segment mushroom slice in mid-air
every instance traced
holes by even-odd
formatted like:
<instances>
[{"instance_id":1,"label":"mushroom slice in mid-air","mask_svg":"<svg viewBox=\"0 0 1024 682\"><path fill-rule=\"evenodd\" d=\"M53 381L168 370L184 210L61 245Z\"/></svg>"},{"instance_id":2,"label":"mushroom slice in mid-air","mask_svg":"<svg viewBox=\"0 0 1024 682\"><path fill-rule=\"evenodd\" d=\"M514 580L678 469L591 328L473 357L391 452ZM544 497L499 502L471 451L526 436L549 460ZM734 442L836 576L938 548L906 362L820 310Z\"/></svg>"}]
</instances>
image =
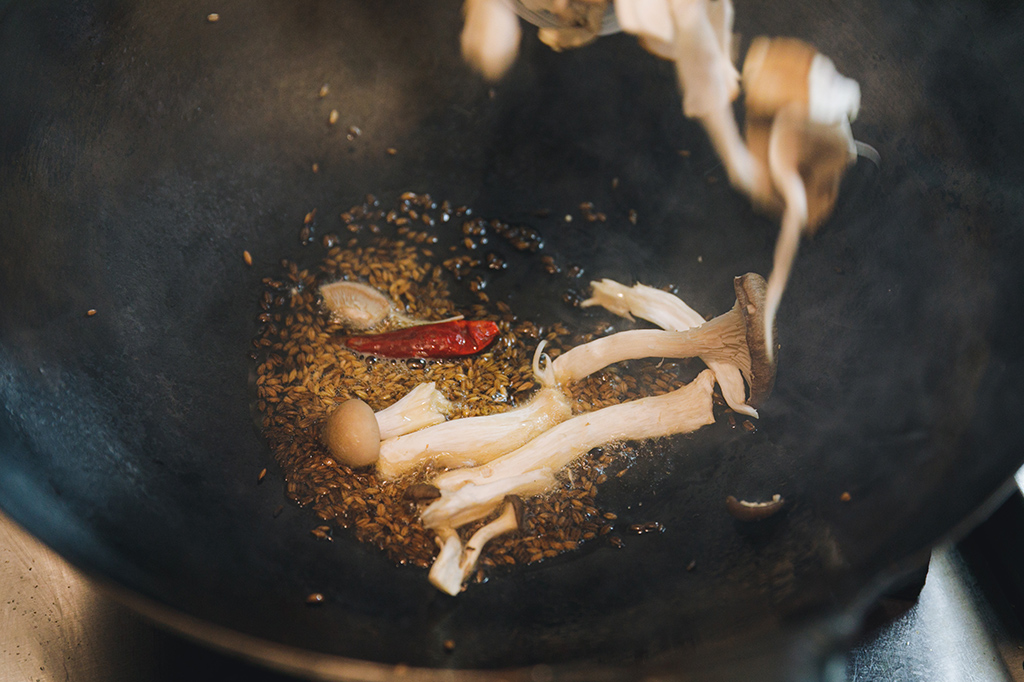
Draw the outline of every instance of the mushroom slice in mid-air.
<instances>
[{"instance_id":1,"label":"mushroom slice in mid-air","mask_svg":"<svg viewBox=\"0 0 1024 682\"><path fill-rule=\"evenodd\" d=\"M647 49L658 56L674 61L683 97L684 114L701 122L726 169L733 186L749 196L756 197L771 193L765 166L751 155L740 136L731 105L739 91L738 82L739 76L732 60L732 29L733 11L731 0L615 0L616 13L623 30L636 35Z\"/></svg>"},{"instance_id":2,"label":"mushroom slice in mid-air","mask_svg":"<svg viewBox=\"0 0 1024 682\"><path fill-rule=\"evenodd\" d=\"M593 296L582 303L582 307L598 305L618 315L631 319L635 316L653 323L667 330L681 331L702 325L705 319L679 298L670 293L641 284L628 287L607 278L597 282L592 282ZM734 411L757 418L757 410L746 402L746 391L742 374L736 364L721 361L710 358L702 358L715 375L727 403Z\"/></svg>"},{"instance_id":3,"label":"mushroom slice in mid-air","mask_svg":"<svg viewBox=\"0 0 1024 682\"><path fill-rule=\"evenodd\" d=\"M505 0L466 0L463 7L465 20L461 36L461 48L464 59L487 79L492 81L500 79L514 62L518 54L521 33L518 18L510 3Z\"/></svg>"},{"instance_id":4,"label":"mushroom slice in mid-air","mask_svg":"<svg viewBox=\"0 0 1024 682\"><path fill-rule=\"evenodd\" d=\"M594 41L601 33L604 19L610 0L520 0L520 4L527 12L555 18L558 26L542 26L538 32L539 39L555 51L581 47Z\"/></svg>"},{"instance_id":5,"label":"mushroom slice in mid-air","mask_svg":"<svg viewBox=\"0 0 1024 682\"><path fill-rule=\"evenodd\" d=\"M765 307L765 337L767 352L773 354L773 324L802 234L812 234L832 212L843 175L856 159L857 150L849 123L856 117L860 104L860 90L856 82L839 74L832 61L807 44L795 39L769 39L761 37L753 42L744 63L743 76L747 113L747 140L752 153L766 163L774 190L773 195L762 202L762 207L782 212L782 224L776 246L772 271L769 276Z\"/></svg>"}]
</instances>

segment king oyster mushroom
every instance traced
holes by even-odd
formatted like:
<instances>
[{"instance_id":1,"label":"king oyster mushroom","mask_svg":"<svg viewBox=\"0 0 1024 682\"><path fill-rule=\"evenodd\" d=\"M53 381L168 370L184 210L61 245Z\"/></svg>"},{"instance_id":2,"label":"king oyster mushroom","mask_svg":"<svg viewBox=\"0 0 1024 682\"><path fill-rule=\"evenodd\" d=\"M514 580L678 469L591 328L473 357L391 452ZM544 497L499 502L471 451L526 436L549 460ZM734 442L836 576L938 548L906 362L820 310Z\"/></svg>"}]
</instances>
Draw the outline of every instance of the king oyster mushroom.
<instances>
[{"instance_id":1,"label":"king oyster mushroom","mask_svg":"<svg viewBox=\"0 0 1024 682\"><path fill-rule=\"evenodd\" d=\"M571 408L567 397L558 388L542 388L529 402L518 408L490 415L455 419L397 437L383 440L380 445L377 467L381 477L388 479L397 478L428 462L447 468L470 466L485 463L518 447L571 415Z\"/></svg>"},{"instance_id":2,"label":"king oyster mushroom","mask_svg":"<svg viewBox=\"0 0 1024 682\"><path fill-rule=\"evenodd\" d=\"M766 401L774 383L775 363L764 357L761 318L764 294L764 279L751 273L733 281L738 301L731 311L708 322L678 298L642 285L630 289L609 280L594 284L595 296L583 305L604 304L619 315L629 316L633 313L669 329L689 330L681 333L650 330L624 331L574 348L542 367L543 345L538 347L533 370L543 387L528 405L503 413L453 420L382 442L377 466L382 478L396 478L428 462L451 468L481 465L522 445L569 417L571 410L561 388L618 361L646 357L701 357L713 372L729 405L739 412L757 417L756 407ZM744 376L749 386L750 397L745 396Z\"/></svg>"},{"instance_id":3,"label":"king oyster mushroom","mask_svg":"<svg viewBox=\"0 0 1024 682\"><path fill-rule=\"evenodd\" d=\"M375 418L378 423L382 440L398 437L444 422L453 410L452 404L436 387L435 382L420 383L402 398L391 405L375 413Z\"/></svg>"}]
</instances>

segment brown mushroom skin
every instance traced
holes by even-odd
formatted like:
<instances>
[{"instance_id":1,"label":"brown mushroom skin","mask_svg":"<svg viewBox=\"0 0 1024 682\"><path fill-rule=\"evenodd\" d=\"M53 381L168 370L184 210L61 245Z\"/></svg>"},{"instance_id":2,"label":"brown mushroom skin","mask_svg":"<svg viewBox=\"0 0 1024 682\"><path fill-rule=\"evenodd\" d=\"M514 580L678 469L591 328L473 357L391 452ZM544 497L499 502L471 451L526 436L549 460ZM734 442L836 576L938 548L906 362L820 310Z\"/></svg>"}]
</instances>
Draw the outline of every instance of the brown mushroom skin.
<instances>
[{"instance_id":1,"label":"brown mushroom skin","mask_svg":"<svg viewBox=\"0 0 1024 682\"><path fill-rule=\"evenodd\" d=\"M748 118L772 118L783 108L796 104L806 113L809 100L809 87L808 78L817 50L812 46L795 38L773 38L758 37L752 43L745 60L742 77L745 96L745 105Z\"/></svg>"},{"instance_id":2,"label":"brown mushroom skin","mask_svg":"<svg viewBox=\"0 0 1024 682\"><path fill-rule=\"evenodd\" d=\"M441 498L441 491L435 486L425 483L417 483L409 486L405 491L403 498L415 502L426 502Z\"/></svg>"},{"instance_id":3,"label":"brown mushroom skin","mask_svg":"<svg viewBox=\"0 0 1024 682\"><path fill-rule=\"evenodd\" d=\"M770 357L766 353L766 341L763 322L764 306L767 284L763 277L755 273L748 273L734 279L734 290L736 297L736 304L745 318L746 340L750 355L751 364L750 368L748 404L756 408L763 406L773 390L777 369L779 348L777 342ZM773 320L772 330L774 339L778 338L777 322Z\"/></svg>"},{"instance_id":4,"label":"brown mushroom skin","mask_svg":"<svg viewBox=\"0 0 1024 682\"><path fill-rule=\"evenodd\" d=\"M351 399L340 404L329 416L323 428L322 439L329 452L335 460L354 468L364 467L375 463L378 458L380 450L380 431L376 417L372 409L363 400Z\"/></svg>"}]
</instances>

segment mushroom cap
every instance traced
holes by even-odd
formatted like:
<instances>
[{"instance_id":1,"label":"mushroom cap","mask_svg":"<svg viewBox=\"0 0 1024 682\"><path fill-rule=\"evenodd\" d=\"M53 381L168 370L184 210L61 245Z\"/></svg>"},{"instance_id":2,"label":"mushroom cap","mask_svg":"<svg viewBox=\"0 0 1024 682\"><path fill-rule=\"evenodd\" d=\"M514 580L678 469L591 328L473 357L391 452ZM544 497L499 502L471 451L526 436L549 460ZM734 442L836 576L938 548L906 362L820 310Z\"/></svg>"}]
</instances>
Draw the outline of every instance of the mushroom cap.
<instances>
[{"instance_id":1,"label":"mushroom cap","mask_svg":"<svg viewBox=\"0 0 1024 682\"><path fill-rule=\"evenodd\" d=\"M357 282L343 280L321 286L320 291L324 305L334 319L350 327L361 330L372 328L386 318L391 310L391 301L380 292L368 285Z\"/></svg>"},{"instance_id":2,"label":"mushroom cap","mask_svg":"<svg viewBox=\"0 0 1024 682\"><path fill-rule=\"evenodd\" d=\"M751 362L750 376L748 377L749 391L748 404L756 408L762 406L773 390L776 375L778 352L778 344L774 352L769 355L765 334L765 300L767 285L763 277L755 273L748 273L734 279L734 286L738 308L743 316L746 332L746 339ZM777 322L773 320L772 339L778 339Z\"/></svg>"},{"instance_id":3,"label":"mushroom cap","mask_svg":"<svg viewBox=\"0 0 1024 682\"><path fill-rule=\"evenodd\" d=\"M323 428L322 438L331 455L335 460L356 468L371 465L378 459L380 450L380 430L375 414L368 404L358 399L350 399L340 404L329 416Z\"/></svg>"}]
</instances>

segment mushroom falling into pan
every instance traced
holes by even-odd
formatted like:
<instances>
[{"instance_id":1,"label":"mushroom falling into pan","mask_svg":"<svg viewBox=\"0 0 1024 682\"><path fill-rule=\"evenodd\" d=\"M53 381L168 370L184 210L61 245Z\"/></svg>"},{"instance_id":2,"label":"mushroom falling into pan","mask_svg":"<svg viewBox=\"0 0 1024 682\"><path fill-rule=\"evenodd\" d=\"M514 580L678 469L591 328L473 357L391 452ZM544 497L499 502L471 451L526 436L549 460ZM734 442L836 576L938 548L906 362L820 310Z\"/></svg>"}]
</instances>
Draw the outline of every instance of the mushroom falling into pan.
<instances>
[{"instance_id":1,"label":"mushroom falling into pan","mask_svg":"<svg viewBox=\"0 0 1024 682\"><path fill-rule=\"evenodd\" d=\"M774 355L773 324L802 235L811 235L831 214L843 175L858 156L850 125L861 105L859 84L839 74L831 60L800 40L756 38L748 50L741 81L746 97L746 139L742 138L731 107L740 91L740 76L733 63L733 6L731 0L593 0L466 0L462 45L464 58L488 79L499 79L515 61L521 35L515 7L525 16L541 16L559 28L543 27L539 37L556 51L589 43L601 33L602 19L612 5L620 28L637 36L643 46L654 55L675 62L685 115L700 121L729 174L730 182L761 210L781 217L781 228L768 285L763 334L767 356Z\"/></svg>"}]
</instances>

